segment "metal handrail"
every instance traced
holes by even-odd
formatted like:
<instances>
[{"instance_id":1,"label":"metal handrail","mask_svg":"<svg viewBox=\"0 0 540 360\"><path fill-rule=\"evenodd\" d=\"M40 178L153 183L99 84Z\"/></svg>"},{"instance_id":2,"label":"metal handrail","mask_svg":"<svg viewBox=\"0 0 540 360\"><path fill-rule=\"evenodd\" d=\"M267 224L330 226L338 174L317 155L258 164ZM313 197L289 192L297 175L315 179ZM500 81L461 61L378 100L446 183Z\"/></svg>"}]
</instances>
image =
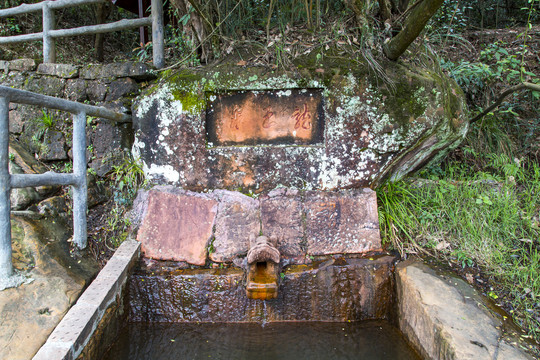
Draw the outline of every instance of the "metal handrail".
<instances>
[{"instance_id":1,"label":"metal handrail","mask_svg":"<svg viewBox=\"0 0 540 360\"><path fill-rule=\"evenodd\" d=\"M103 33L141 27L142 26L152 26L153 58L154 65L157 69L164 67L164 44L163 21L163 9L162 0L151 0L151 16L137 19L125 19L115 22L103 24L66 29L54 29L54 10L69 7L87 4L102 3L106 3L107 0L49 0L34 4L23 4L13 8L0 10L0 18L5 17L42 11L43 32L37 33L0 37L0 44L16 43L43 40L43 55L45 63L56 63L55 38Z\"/></svg>"},{"instance_id":2,"label":"metal handrail","mask_svg":"<svg viewBox=\"0 0 540 360\"><path fill-rule=\"evenodd\" d=\"M21 90L0 86L0 283L14 276L12 261L10 209L10 193L12 188L32 187L52 185L71 185L73 189L73 241L81 250L87 246L87 223L86 214L87 210L86 149L86 115L104 118L117 122L127 122L131 120L129 115L118 113L102 107L98 107ZM47 172L43 174L9 174L9 102L38 106L65 111L73 114L73 173L66 174L62 173Z\"/></svg>"}]
</instances>

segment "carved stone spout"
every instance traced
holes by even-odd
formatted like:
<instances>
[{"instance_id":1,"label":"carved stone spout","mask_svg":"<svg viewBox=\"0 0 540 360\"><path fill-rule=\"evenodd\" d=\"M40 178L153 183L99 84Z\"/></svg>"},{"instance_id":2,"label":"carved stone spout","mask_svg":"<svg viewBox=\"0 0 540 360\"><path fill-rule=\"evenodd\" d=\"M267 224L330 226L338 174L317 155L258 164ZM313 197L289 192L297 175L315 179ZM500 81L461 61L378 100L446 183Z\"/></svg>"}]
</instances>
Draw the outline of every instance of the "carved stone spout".
<instances>
[{"instance_id":1,"label":"carved stone spout","mask_svg":"<svg viewBox=\"0 0 540 360\"><path fill-rule=\"evenodd\" d=\"M280 254L276 247L277 243L277 239L271 239L265 236L254 237L253 235L250 239L250 248L247 255L247 265L248 269L247 276L246 293L248 298L265 300L277 297L278 289L279 270Z\"/></svg>"}]
</instances>

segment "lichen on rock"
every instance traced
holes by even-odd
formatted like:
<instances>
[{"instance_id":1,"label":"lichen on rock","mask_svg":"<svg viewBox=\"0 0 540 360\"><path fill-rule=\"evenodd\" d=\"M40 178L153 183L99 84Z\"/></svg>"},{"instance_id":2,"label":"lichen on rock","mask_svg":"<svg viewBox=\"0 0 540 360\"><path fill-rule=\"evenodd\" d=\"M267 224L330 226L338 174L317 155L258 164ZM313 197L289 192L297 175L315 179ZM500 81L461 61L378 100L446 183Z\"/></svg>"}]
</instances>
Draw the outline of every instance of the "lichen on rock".
<instances>
[{"instance_id":1,"label":"lichen on rock","mask_svg":"<svg viewBox=\"0 0 540 360\"><path fill-rule=\"evenodd\" d=\"M369 186L374 187L389 179L395 180L415 171L433 159L442 156L461 141L468 128L463 94L454 82L442 74L388 62L384 63L387 80L374 76L366 65L352 68L346 63L313 64L303 59L297 59L297 72L289 73L257 67L241 67L225 63L214 67L185 69L163 76L158 83L137 98L133 106L135 133L135 142L131 152L143 161L146 176L154 183L171 184L193 190L219 188L261 191L281 185L309 190L331 190ZM294 96L288 89L321 89L323 95L322 118L324 122L323 142L309 145L240 143L229 146L218 146L208 141L207 107L208 97L220 92L282 90L273 92L283 97ZM321 67L328 69L323 72L315 71Z\"/></svg>"}]
</instances>

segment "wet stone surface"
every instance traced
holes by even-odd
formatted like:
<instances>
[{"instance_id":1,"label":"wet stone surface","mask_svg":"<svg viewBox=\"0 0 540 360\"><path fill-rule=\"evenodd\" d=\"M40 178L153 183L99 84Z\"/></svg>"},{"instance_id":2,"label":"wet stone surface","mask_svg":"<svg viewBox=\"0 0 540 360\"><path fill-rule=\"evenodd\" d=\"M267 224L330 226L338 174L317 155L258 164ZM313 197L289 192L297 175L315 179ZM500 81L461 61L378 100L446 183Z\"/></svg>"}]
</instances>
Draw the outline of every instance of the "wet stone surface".
<instances>
[{"instance_id":1,"label":"wet stone surface","mask_svg":"<svg viewBox=\"0 0 540 360\"><path fill-rule=\"evenodd\" d=\"M245 294L244 273L241 269L217 269L183 270L155 272L136 271L129 280L129 320L148 322L263 322L286 321L340 321L391 318L394 298L392 269L396 258L388 256L382 256L377 258L367 259L347 259L343 258L321 262L308 266L294 266L283 269L283 274L276 299L264 301L248 299Z\"/></svg>"}]
</instances>

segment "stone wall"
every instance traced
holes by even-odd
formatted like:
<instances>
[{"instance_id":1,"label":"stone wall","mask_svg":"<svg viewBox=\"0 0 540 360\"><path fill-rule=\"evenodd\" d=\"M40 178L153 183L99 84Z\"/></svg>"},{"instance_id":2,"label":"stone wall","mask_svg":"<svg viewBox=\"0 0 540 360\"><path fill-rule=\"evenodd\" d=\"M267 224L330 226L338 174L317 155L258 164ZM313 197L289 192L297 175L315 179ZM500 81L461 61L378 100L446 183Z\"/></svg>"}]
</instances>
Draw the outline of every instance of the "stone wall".
<instances>
[{"instance_id":1,"label":"stone wall","mask_svg":"<svg viewBox=\"0 0 540 360\"><path fill-rule=\"evenodd\" d=\"M119 112L131 112L131 98L137 95L144 82L155 77L149 67L145 64L129 62L104 65L95 65L77 66L65 64L37 64L33 59L20 59L11 61L0 61L0 85L26 90L42 94L95 105L104 106ZM9 128L12 141L17 141L37 159L54 167L55 165L63 169L63 162L71 159L72 135L71 115L63 112L44 109L38 107L11 103L9 114ZM107 120L88 117L87 131L88 159L90 168L99 176L103 176L112 169L112 166L122 160L125 149L130 149L132 141L132 124L114 124Z\"/></svg>"},{"instance_id":2,"label":"stone wall","mask_svg":"<svg viewBox=\"0 0 540 360\"><path fill-rule=\"evenodd\" d=\"M249 249L250 237L261 234L276 239L281 258L288 264L302 264L317 256L326 256L334 254L356 254L381 250L376 194L372 189L345 190L340 192L302 191L295 189L278 188L254 198L235 191L217 190L207 193L199 193L183 190L170 186L157 186L149 191L140 191L132 211L133 225L139 227L137 238L141 243L143 256L157 260L182 261L193 265L204 266L208 262L233 264L240 267Z\"/></svg>"},{"instance_id":3,"label":"stone wall","mask_svg":"<svg viewBox=\"0 0 540 360\"><path fill-rule=\"evenodd\" d=\"M276 299L264 302L259 300L248 299L245 294L244 275L242 271L234 268L222 269L195 269L164 271L159 263L150 268L139 269L129 278L129 320L147 322L252 322L299 321L356 321L372 319L385 319L394 320L394 283L392 274L396 258L389 256L381 257L358 259L343 257L317 262L311 265L293 266L287 267L282 274L280 289Z\"/></svg>"}]
</instances>

